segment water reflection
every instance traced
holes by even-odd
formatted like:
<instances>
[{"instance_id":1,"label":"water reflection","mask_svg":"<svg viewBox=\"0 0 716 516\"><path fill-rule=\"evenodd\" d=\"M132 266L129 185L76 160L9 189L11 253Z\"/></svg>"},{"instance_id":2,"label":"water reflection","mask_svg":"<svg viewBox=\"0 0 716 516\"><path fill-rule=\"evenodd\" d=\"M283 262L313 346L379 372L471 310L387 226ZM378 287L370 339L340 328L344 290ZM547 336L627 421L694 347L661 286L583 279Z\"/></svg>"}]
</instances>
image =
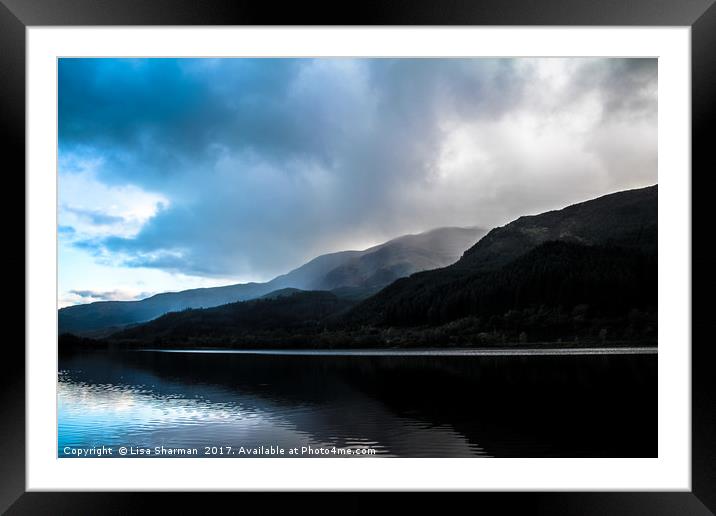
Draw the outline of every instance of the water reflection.
<instances>
[{"instance_id":1,"label":"water reflection","mask_svg":"<svg viewBox=\"0 0 716 516\"><path fill-rule=\"evenodd\" d=\"M303 447L372 448L378 456L442 457L515 456L656 456L656 356L508 357L355 357L182 354L135 352L83 354L61 357L58 390L59 456L65 447L120 446L154 447L257 446Z\"/></svg>"}]
</instances>

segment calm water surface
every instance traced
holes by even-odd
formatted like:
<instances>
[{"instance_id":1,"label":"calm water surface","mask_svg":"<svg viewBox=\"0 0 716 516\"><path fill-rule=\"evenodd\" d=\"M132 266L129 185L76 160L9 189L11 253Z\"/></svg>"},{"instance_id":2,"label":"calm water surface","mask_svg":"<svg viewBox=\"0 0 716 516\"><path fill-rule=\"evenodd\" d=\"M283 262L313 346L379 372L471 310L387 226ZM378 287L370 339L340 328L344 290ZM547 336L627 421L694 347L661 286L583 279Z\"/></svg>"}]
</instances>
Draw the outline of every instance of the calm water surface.
<instances>
[{"instance_id":1,"label":"calm water surface","mask_svg":"<svg viewBox=\"0 0 716 516\"><path fill-rule=\"evenodd\" d=\"M344 450L368 450L376 456L432 457L648 457L657 456L657 355L634 349L628 354L580 354L481 355L460 353L452 355L416 354L389 356L368 352L346 355L135 351L83 353L60 356L58 381L58 456L71 456L65 451L106 447L135 449L195 449L204 457L205 447L217 447L213 452L236 457L238 450L258 449L261 456L270 456L275 449L305 448L330 450L345 456Z\"/></svg>"}]
</instances>

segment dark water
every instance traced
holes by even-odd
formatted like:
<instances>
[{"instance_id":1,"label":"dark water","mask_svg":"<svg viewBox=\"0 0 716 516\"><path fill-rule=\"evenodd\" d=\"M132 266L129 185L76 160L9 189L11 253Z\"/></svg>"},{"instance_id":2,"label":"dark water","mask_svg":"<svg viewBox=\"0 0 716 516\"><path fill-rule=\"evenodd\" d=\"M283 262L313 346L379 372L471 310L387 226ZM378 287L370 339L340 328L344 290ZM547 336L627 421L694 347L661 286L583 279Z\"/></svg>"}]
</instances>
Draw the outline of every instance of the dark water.
<instances>
[{"instance_id":1,"label":"dark water","mask_svg":"<svg viewBox=\"0 0 716 516\"><path fill-rule=\"evenodd\" d=\"M156 457L156 447L165 447L162 457L178 447L216 456L246 456L244 452L258 447L259 456L289 456L290 448L323 450L325 456L346 456L345 449L380 456L425 457L655 457L657 453L657 358L655 354L548 356L370 356L263 355L127 351L68 355L60 357L58 392L58 454L104 446L117 456L119 447L148 450ZM317 456L304 450L300 457Z\"/></svg>"}]
</instances>

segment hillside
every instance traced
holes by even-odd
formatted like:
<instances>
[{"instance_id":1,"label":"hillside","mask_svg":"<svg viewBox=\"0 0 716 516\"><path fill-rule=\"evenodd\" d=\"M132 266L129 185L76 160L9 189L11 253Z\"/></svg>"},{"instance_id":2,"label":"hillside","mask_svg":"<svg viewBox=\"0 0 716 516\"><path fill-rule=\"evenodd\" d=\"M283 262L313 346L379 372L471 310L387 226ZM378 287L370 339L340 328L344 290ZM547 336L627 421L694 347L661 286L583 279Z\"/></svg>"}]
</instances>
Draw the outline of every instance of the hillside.
<instances>
[{"instance_id":1,"label":"hillside","mask_svg":"<svg viewBox=\"0 0 716 516\"><path fill-rule=\"evenodd\" d=\"M147 323L124 330L112 335L112 340L128 342L138 342L160 346L166 344L182 346L197 343L204 345L215 343L224 346L229 346L246 338L267 335L277 339L289 339L301 334L314 334L323 330L325 318L341 312L352 306L352 302L339 298L330 292L316 291L287 293L276 297L233 303L206 309L188 309L167 314Z\"/></svg>"},{"instance_id":2,"label":"hillside","mask_svg":"<svg viewBox=\"0 0 716 516\"><path fill-rule=\"evenodd\" d=\"M451 336L446 328L455 321L461 321L456 327L471 335L515 342L522 338L537 341L583 338L628 340L633 338L656 339L657 283L657 262L655 254L617 246L592 246L562 241L550 241L540 245L500 269L455 276L451 273L437 277L425 274L396 282L384 291L351 310L344 320L346 325L401 328L420 327L443 328L446 339Z\"/></svg>"}]
</instances>

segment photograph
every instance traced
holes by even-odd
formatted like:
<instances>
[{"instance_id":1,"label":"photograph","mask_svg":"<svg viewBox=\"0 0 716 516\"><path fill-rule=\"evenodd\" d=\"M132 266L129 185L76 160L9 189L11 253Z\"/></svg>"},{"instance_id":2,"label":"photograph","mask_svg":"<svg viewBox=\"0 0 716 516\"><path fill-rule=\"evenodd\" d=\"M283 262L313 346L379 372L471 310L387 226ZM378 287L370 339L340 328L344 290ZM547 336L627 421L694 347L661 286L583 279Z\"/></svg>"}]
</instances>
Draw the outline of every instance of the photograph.
<instances>
[{"instance_id":1,"label":"photograph","mask_svg":"<svg viewBox=\"0 0 716 516\"><path fill-rule=\"evenodd\" d=\"M47 342L47 354L57 352L57 458L297 458L659 458L658 387L658 58L650 57L321 57L58 57L57 62L57 342Z\"/></svg>"}]
</instances>

